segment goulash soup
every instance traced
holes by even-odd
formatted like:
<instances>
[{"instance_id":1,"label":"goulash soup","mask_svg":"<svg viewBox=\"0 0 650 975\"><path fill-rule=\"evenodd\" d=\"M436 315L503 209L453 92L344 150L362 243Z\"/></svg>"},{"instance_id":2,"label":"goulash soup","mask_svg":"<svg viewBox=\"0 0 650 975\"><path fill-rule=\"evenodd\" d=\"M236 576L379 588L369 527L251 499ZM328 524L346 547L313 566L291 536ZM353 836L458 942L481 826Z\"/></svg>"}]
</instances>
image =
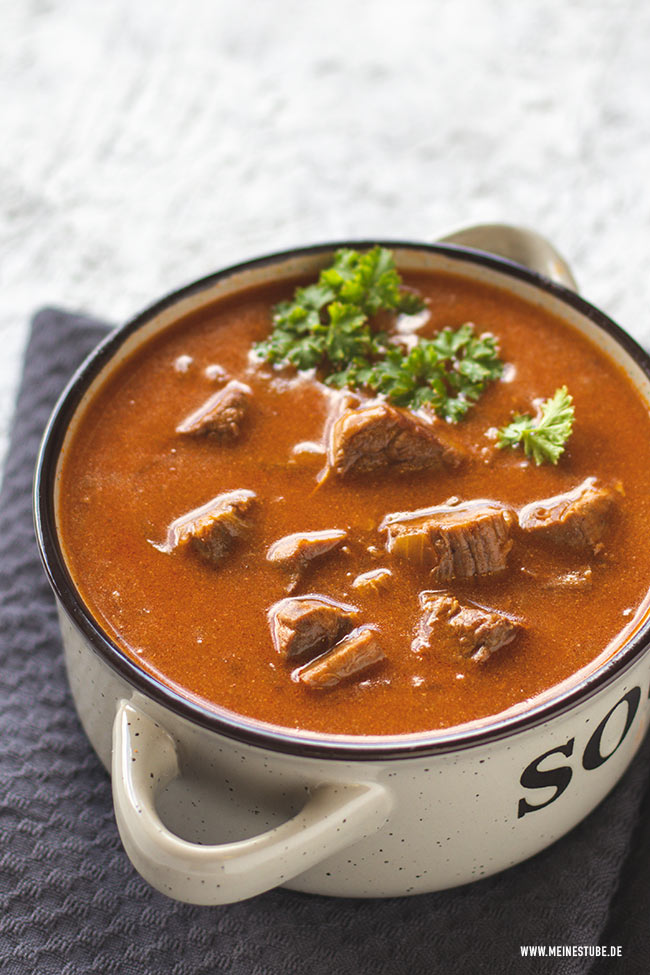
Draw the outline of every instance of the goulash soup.
<instances>
[{"instance_id":1,"label":"goulash soup","mask_svg":"<svg viewBox=\"0 0 650 975\"><path fill-rule=\"evenodd\" d=\"M66 563L84 602L109 637L144 670L193 701L292 729L348 735L393 735L447 728L522 705L622 644L642 618L650 576L650 423L647 407L620 367L570 325L500 289L445 273L397 276L390 252L378 247L369 252L341 251L317 281L265 286L218 302L155 336L116 369L89 403L63 458L57 517Z\"/></svg>"}]
</instances>

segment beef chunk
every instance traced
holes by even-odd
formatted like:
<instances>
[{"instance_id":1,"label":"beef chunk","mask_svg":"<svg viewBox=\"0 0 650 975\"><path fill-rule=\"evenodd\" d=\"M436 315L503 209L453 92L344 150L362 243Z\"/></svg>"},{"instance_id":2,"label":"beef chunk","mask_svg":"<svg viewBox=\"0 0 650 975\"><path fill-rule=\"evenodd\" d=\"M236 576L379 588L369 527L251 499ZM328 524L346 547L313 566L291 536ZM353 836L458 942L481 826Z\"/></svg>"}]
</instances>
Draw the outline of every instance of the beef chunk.
<instances>
[{"instance_id":1,"label":"beef chunk","mask_svg":"<svg viewBox=\"0 0 650 975\"><path fill-rule=\"evenodd\" d=\"M331 551L340 546L347 537L346 530L329 530L298 533L292 534L279 539L271 545L267 552L267 559L279 565L290 573L289 586L289 591L293 590L299 581L301 575L310 562L321 557Z\"/></svg>"},{"instance_id":2,"label":"beef chunk","mask_svg":"<svg viewBox=\"0 0 650 975\"><path fill-rule=\"evenodd\" d=\"M274 604L269 613L269 624L275 649L289 659L297 658L309 653L312 657L328 650L346 633L350 630L358 612L357 608L351 605L337 602L321 595L311 594L305 596L287 597Z\"/></svg>"},{"instance_id":3,"label":"beef chunk","mask_svg":"<svg viewBox=\"0 0 650 975\"><path fill-rule=\"evenodd\" d=\"M353 677L358 678L386 657L378 641L377 632L370 626L361 626L345 637L328 652L310 663L294 672L294 679L315 690L327 690Z\"/></svg>"},{"instance_id":4,"label":"beef chunk","mask_svg":"<svg viewBox=\"0 0 650 975\"><path fill-rule=\"evenodd\" d=\"M451 505L446 505L387 515L379 529L387 533L386 548L390 552L422 566L432 568L436 579L441 583L456 578L468 578L494 573L505 569L508 554L512 546L510 531L516 517L507 507L484 499Z\"/></svg>"},{"instance_id":5,"label":"beef chunk","mask_svg":"<svg viewBox=\"0 0 650 975\"><path fill-rule=\"evenodd\" d=\"M195 436L209 436L221 442L233 441L240 435L241 427L248 409L252 391L250 387L233 379L221 389L208 398L206 402L182 421L176 429L178 433Z\"/></svg>"},{"instance_id":6,"label":"beef chunk","mask_svg":"<svg viewBox=\"0 0 650 975\"><path fill-rule=\"evenodd\" d=\"M170 525L164 550L169 551L176 549L183 550L187 548L194 551L204 560L213 565L218 565L230 551L238 539L248 531L249 525L247 519L256 499L255 493L248 490L236 490L219 495L201 507L193 510L177 519Z\"/></svg>"},{"instance_id":7,"label":"beef chunk","mask_svg":"<svg viewBox=\"0 0 650 975\"><path fill-rule=\"evenodd\" d=\"M393 575L390 569L382 567L358 575L352 582L352 587L364 593L377 594L390 588Z\"/></svg>"},{"instance_id":8,"label":"beef chunk","mask_svg":"<svg viewBox=\"0 0 650 975\"><path fill-rule=\"evenodd\" d=\"M434 426L405 411L398 410L384 403L377 403L357 410L346 410L332 425L329 438L328 455L329 466L339 475L368 472L388 467L400 472L456 466L461 458L458 452L444 442L435 431Z\"/></svg>"},{"instance_id":9,"label":"beef chunk","mask_svg":"<svg viewBox=\"0 0 650 975\"><path fill-rule=\"evenodd\" d=\"M590 476L573 490L526 505L519 511L519 526L532 536L547 539L575 550L599 552L603 549L602 539L616 505L616 491L599 484L596 478Z\"/></svg>"},{"instance_id":10,"label":"beef chunk","mask_svg":"<svg viewBox=\"0 0 650 975\"><path fill-rule=\"evenodd\" d=\"M420 594L420 604L424 612L412 647L417 653L435 648L451 639L462 656L481 663L489 658L492 654L513 641L522 628L521 623L501 613L470 605L463 605L453 596L447 593L425 591Z\"/></svg>"}]
</instances>

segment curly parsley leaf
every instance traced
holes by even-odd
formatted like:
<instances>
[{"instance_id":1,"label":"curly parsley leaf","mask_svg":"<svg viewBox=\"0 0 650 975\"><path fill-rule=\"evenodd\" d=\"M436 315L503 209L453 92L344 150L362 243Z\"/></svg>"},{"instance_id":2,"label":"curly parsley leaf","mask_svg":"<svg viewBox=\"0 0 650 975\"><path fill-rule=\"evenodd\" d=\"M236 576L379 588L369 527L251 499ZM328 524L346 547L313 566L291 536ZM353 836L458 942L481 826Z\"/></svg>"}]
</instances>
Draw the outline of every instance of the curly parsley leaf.
<instances>
[{"instance_id":1,"label":"curly parsley leaf","mask_svg":"<svg viewBox=\"0 0 650 975\"><path fill-rule=\"evenodd\" d=\"M328 307L329 319L326 336L326 352L330 362L339 368L350 360L360 356L366 356L373 351L373 339L370 330L367 326L367 319L364 313L360 311L356 305L334 300Z\"/></svg>"},{"instance_id":2,"label":"curly parsley leaf","mask_svg":"<svg viewBox=\"0 0 650 975\"><path fill-rule=\"evenodd\" d=\"M497 444L498 448L515 447L521 444L527 457L533 457L537 466L547 461L556 464L564 451L566 442L571 436L574 418L573 400L566 386L556 389L555 394L541 404L539 417L534 419L528 414L515 414L510 424L498 430Z\"/></svg>"},{"instance_id":3,"label":"curly parsley leaf","mask_svg":"<svg viewBox=\"0 0 650 975\"><path fill-rule=\"evenodd\" d=\"M467 323L456 330L445 329L432 339L421 338L407 354L395 346L386 350L384 357L367 369L357 373L357 379L366 387L384 395L397 405L416 409L426 405L441 417L451 422L456 422L463 417L491 381L500 377L504 367L497 354L496 340L491 336L476 337L472 324Z\"/></svg>"},{"instance_id":4,"label":"curly parsley leaf","mask_svg":"<svg viewBox=\"0 0 650 975\"><path fill-rule=\"evenodd\" d=\"M477 335L469 322L457 329L445 328L432 339L421 339L408 351L377 329L372 317L382 310L415 314L423 309L424 303L418 295L404 289L391 252L377 246L364 254L345 247L336 253L332 266L321 272L317 283L296 289L293 300L280 303L273 310L273 329L269 338L254 347L258 355L274 364L293 365L299 369L319 368L325 382L336 387L365 388L384 395L396 405L414 409L426 406L448 421L455 422L462 418L490 382L500 377L504 366L498 357L497 340L491 335Z\"/></svg>"},{"instance_id":5,"label":"curly parsley leaf","mask_svg":"<svg viewBox=\"0 0 650 975\"><path fill-rule=\"evenodd\" d=\"M321 272L317 283L296 289L293 300L280 303L273 310L273 330L269 339L255 345L258 356L276 364L292 364L303 370L321 365L327 371L336 371L357 357L376 353L377 340L369 319L380 310L401 312L411 314L421 310L424 304L418 295L404 290L390 250L377 246L365 253L345 248L336 252L332 266Z\"/></svg>"},{"instance_id":6,"label":"curly parsley leaf","mask_svg":"<svg viewBox=\"0 0 650 975\"><path fill-rule=\"evenodd\" d=\"M410 314L420 311L424 304L417 294L403 290L400 276L395 267L392 253L388 249L377 246L364 254L350 249L342 249L337 252L332 267L323 271L319 282L320 286L328 286L341 301L358 307L366 316L371 316L382 310L394 310Z\"/></svg>"}]
</instances>

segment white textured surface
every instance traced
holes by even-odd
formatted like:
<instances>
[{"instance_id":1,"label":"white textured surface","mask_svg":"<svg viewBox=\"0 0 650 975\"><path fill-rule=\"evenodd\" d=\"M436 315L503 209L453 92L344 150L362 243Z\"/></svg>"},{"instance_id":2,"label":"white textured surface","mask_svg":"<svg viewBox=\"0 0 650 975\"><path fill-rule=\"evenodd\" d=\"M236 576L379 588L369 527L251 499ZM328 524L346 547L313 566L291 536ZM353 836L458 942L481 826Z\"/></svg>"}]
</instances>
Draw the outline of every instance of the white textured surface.
<instances>
[{"instance_id":1,"label":"white textured surface","mask_svg":"<svg viewBox=\"0 0 650 975\"><path fill-rule=\"evenodd\" d=\"M650 7L645 0L355 0L257 0L169 1L0 0L0 210L0 343L0 453L3 449L29 314L39 305L57 303L119 322L163 292L234 260L293 244L348 236L429 238L469 223L503 221L533 226L552 239L574 267L583 292L642 340L650 341Z\"/></svg>"}]
</instances>

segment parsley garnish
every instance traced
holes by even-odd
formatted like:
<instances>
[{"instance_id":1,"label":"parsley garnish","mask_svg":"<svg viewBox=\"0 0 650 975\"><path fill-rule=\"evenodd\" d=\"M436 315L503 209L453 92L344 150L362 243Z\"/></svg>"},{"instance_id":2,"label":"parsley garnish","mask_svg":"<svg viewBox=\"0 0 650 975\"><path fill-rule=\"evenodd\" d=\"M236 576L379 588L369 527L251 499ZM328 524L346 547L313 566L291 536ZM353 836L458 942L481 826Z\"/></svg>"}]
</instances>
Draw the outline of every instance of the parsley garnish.
<instances>
[{"instance_id":1,"label":"parsley garnish","mask_svg":"<svg viewBox=\"0 0 650 975\"><path fill-rule=\"evenodd\" d=\"M498 358L495 338L491 335L477 336L472 325L467 323L456 330L446 328L432 339L421 338L408 354L394 344L384 349L382 358L372 364L359 365L354 363L341 373L336 373L326 379L329 384L361 386L383 394L396 405L415 409L427 405L439 416L451 422L456 422L463 417L491 381L500 377L504 366Z\"/></svg>"},{"instance_id":2,"label":"parsley garnish","mask_svg":"<svg viewBox=\"0 0 650 975\"><path fill-rule=\"evenodd\" d=\"M541 404L539 417L534 419L528 414L515 414L511 423L498 431L497 444L498 448L523 446L526 456L533 457L538 466L546 461L556 464L564 451L566 442L571 435L574 417L574 409L568 387L564 386L556 390L555 394Z\"/></svg>"},{"instance_id":3,"label":"parsley garnish","mask_svg":"<svg viewBox=\"0 0 650 975\"><path fill-rule=\"evenodd\" d=\"M390 251L377 246L365 254L345 248L336 252L333 265L321 272L317 284L295 289L293 301L277 304L273 311L273 330L269 339L256 344L257 355L275 364L289 363L300 369L319 367L328 372L341 370L346 364L356 360L366 361L379 352L381 336L373 331L369 319L382 309L412 314L423 309L423 302L416 294L404 290Z\"/></svg>"},{"instance_id":4,"label":"parsley garnish","mask_svg":"<svg viewBox=\"0 0 650 975\"><path fill-rule=\"evenodd\" d=\"M348 249L339 249L331 267L322 271L316 284L296 289L293 301L277 304L273 311L273 330L269 339L254 346L258 355L275 364L290 364L302 369L319 368L326 383L338 387L365 388L384 395L396 405L415 409L427 405L440 417L452 422L458 421L478 398L489 383L501 375L504 366L499 359L496 340L492 335L477 335L469 322L457 329L445 328L432 339L420 338L409 351L399 345L399 336L390 336L373 327L372 317L381 310L414 314L423 309L424 303L415 293L404 290L390 251L377 246L365 254Z\"/></svg>"}]
</instances>

